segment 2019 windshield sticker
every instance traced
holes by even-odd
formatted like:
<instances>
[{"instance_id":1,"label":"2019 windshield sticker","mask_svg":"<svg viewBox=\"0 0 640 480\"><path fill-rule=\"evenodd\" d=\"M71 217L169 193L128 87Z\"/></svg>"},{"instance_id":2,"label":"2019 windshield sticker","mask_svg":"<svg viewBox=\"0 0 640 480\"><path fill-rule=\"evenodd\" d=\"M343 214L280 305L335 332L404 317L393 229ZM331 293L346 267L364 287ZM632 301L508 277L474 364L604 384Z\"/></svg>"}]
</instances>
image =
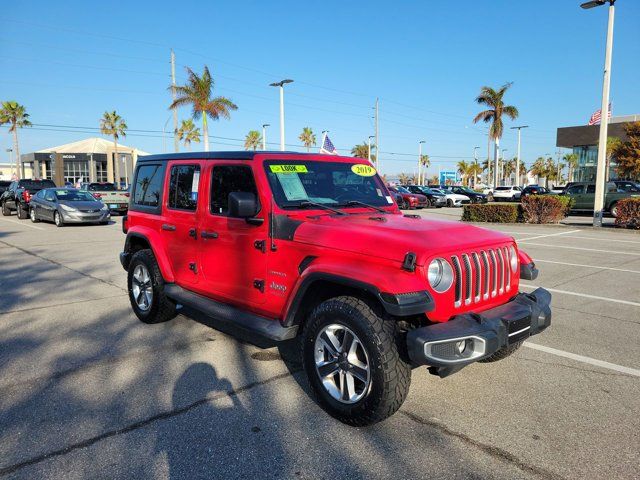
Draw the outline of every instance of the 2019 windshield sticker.
<instances>
[{"instance_id":1,"label":"2019 windshield sticker","mask_svg":"<svg viewBox=\"0 0 640 480\"><path fill-rule=\"evenodd\" d=\"M285 173L308 173L306 165L270 165L270 172L280 174Z\"/></svg>"},{"instance_id":2,"label":"2019 windshield sticker","mask_svg":"<svg viewBox=\"0 0 640 480\"><path fill-rule=\"evenodd\" d=\"M351 169L353 173L360 176L369 177L374 176L376 173L376 169L370 165L356 164L352 165Z\"/></svg>"}]
</instances>

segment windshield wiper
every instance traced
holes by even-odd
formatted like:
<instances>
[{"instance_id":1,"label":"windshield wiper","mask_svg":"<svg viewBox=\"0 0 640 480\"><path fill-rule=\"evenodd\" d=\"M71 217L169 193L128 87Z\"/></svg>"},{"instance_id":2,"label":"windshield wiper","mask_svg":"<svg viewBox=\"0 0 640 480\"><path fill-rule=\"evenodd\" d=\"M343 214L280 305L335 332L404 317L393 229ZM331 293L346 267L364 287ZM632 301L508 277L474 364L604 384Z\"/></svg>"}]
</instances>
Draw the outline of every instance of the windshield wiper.
<instances>
[{"instance_id":1,"label":"windshield wiper","mask_svg":"<svg viewBox=\"0 0 640 480\"><path fill-rule=\"evenodd\" d=\"M358 206L356 205L367 207L375 210L381 213L389 213L389 212L383 209L363 202L355 200L351 200L340 206Z\"/></svg>"},{"instance_id":2,"label":"windshield wiper","mask_svg":"<svg viewBox=\"0 0 640 480\"><path fill-rule=\"evenodd\" d=\"M324 204L311 201L302 201L297 205L301 208L317 207L323 209L328 210L340 215L346 215L346 213L338 209L329 206Z\"/></svg>"}]
</instances>

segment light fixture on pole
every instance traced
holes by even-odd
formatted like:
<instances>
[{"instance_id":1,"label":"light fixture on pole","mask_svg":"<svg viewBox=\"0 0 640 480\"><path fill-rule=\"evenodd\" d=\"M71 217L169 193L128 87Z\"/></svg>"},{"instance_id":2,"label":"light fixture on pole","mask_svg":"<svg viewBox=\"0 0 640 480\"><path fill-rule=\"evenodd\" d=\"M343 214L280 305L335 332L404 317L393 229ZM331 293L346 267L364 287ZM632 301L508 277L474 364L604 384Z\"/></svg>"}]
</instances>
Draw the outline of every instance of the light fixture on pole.
<instances>
[{"instance_id":1,"label":"light fixture on pole","mask_svg":"<svg viewBox=\"0 0 640 480\"><path fill-rule=\"evenodd\" d=\"M605 189L606 165L606 145L608 130L609 100L611 65L614 20L615 8L615 0L594 0L581 4L582 9L589 9L609 3L608 16L608 24L606 42L602 95L600 129L599 133L598 152L595 192L593 226L596 227L601 227L603 214Z\"/></svg>"},{"instance_id":2,"label":"light fixture on pole","mask_svg":"<svg viewBox=\"0 0 640 480\"><path fill-rule=\"evenodd\" d=\"M521 129L528 128L528 125L524 125L520 126L515 126L510 128L519 130L518 131L517 155L516 160L516 187L519 187L520 173L521 145Z\"/></svg>"},{"instance_id":3,"label":"light fixture on pole","mask_svg":"<svg viewBox=\"0 0 640 480\"><path fill-rule=\"evenodd\" d=\"M421 169L422 165L422 145L426 143L424 140L420 140L422 141L419 141L419 147L418 168L418 174L417 183L422 186L422 173Z\"/></svg>"},{"instance_id":4,"label":"light fixture on pole","mask_svg":"<svg viewBox=\"0 0 640 480\"><path fill-rule=\"evenodd\" d=\"M371 164L371 139L376 137L374 136L368 136L368 160Z\"/></svg>"},{"instance_id":5,"label":"light fixture on pole","mask_svg":"<svg viewBox=\"0 0 640 480\"><path fill-rule=\"evenodd\" d=\"M271 125L269 124L263 124L262 127L262 146L263 151L266 150L266 127L268 127Z\"/></svg>"},{"instance_id":6,"label":"light fixture on pole","mask_svg":"<svg viewBox=\"0 0 640 480\"><path fill-rule=\"evenodd\" d=\"M284 85L288 83L292 83L294 81L290 79L284 79L279 82L271 83L270 86L280 88L280 150L283 151L285 150L285 137L284 114Z\"/></svg>"}]
</instances>

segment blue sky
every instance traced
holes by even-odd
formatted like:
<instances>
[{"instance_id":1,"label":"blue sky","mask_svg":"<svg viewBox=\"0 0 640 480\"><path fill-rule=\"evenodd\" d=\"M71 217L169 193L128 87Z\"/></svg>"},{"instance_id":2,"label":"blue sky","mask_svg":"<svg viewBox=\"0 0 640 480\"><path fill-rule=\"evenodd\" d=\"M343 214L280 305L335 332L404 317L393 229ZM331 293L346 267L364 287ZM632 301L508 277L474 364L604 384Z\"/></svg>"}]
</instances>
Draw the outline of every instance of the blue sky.
<instances>
[{"instance_id":1,"label":"blue sky","mask_svg":"<svg viewBox=\"0 0 640 480\"><path fill-rule=\"evenodd\" d=\"M341 1L310 2L240 0L197 2L79 2L22 1L5 4L0 22L0 99L15 99L26 106L36 127L20 131L22 153L96 135L95 131L45 125L96 128L103 111L116 109L131 129L123 143L151 152L163 151L162 128L169 115L169 48L176 50L178 82L185 80L184 65L200 71L206 63L216 79L216 93L230 97L239 107L230 121L210 122L211 149L237 149L247 132L269 122L268 142L278 142L278 91L267 84L287 77L296 81L285 89L287 143L294 145L303 126L312 126L320 141L320 131L329 130L332 141L343 154L373 133L372 106L380 96L380 142L383 173L413 172L419 139L427 141L424 151L432 157L431 173L473 156L474 146L480 146L479 159L486 158L487 144L485 130L471 121L480 108L473 102L482 84L497 87L510 80L515 83L505 99L520 109L520 118L505 125L530 124L523 132L522 158L528 164L544 153L555 153L556 127L584 124L599 106L607 13L604 7L586 11L579 8L580 0L494 1ZM640 1L617 0L611 94L614 115L640 113L638 86L640 75ZM508 129L501 143L508 158L516 154L516 134ZM4 128L0 132L1 154L12 143ZM179 118L188 118L189 111L183 110Z\"/></svg>"}]
</instances>

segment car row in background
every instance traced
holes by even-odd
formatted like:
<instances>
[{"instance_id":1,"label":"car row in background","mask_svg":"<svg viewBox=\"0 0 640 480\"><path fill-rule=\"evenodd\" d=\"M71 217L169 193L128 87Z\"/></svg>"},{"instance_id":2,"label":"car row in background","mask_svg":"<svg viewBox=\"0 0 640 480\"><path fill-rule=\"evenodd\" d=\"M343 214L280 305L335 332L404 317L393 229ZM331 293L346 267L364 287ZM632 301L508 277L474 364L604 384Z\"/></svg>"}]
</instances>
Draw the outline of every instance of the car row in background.
<instances>
[{"instance_id":1,"label":"car row in background","mask_svg":"<svg viewBox=\"0 0 640 480\"><path fill-rule=\"evenodd\" d=\"M424 208L429 206L429 202L426 196L419 194L415 194L411 192L403 186L388 186L389 191L394 195L395 195L396 201L400 209L406 209L408 210L416 208Z\"/></svg>"},{"instance_id":2,"label":"car row in background","mask_svg":"<svg viewBox=\"0 0 640 480\"><path fill-rule=\"evenodd\" d=\"M32 197L29 212L30 220L35 223L41 220L52 221L60 228L69 223L92 223L107 224L110 219L110 211L108 206L88 192L72 188L47 188L40 191Z\"/></svg>"},{"instance_id":3,"label":"car row in background","mask_svg":"<svg viewBox=\"0 0 640 480\"><path fill-rule=\"evenodd\" d=\"M29 215L29 205L33 196L43 189L51 187L56 187L55 183L50 180L30 179L22 179L11 182L8 188L0 196L0 208L4 216L9 216L15 210L19 219L26 219Z\"/></svg>"},{"instance_id":4,"label":"car row in background","mask_svg":"<svg viewBox=\"0 0 640 480\"><path fill-rule=\"evenodd\" d=\"M403 187L412 193L412 194L425 196L427 200L427 206L431 206L439 208L446 205L446 198L444 194L435 191L425 186L411 185L407 185Z\"/></svg>"}]
</instances>

